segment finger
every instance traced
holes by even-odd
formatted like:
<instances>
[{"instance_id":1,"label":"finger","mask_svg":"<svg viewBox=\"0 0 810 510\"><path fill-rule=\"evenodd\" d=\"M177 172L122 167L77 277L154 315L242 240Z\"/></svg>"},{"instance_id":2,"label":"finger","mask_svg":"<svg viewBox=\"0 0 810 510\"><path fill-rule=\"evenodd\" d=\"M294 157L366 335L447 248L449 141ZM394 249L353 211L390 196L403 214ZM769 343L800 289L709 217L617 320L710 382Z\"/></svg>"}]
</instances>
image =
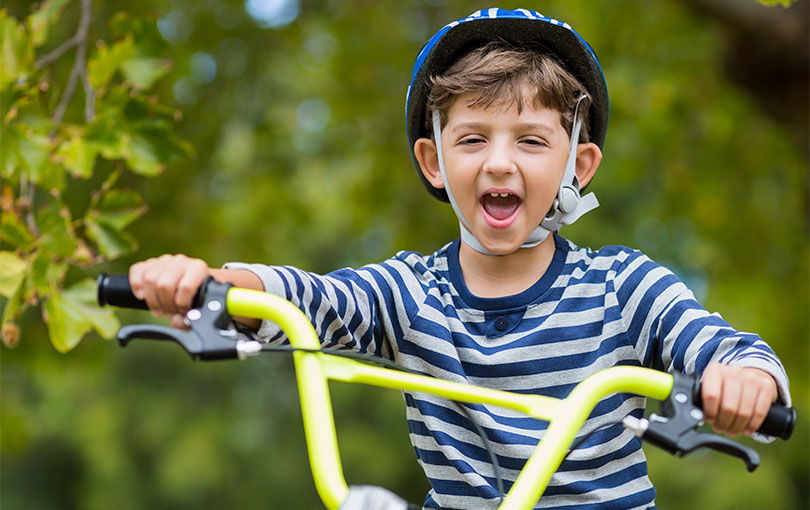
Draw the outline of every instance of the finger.
<instances>
[{"instance_id":1,"label":"finger","mask_svg":"<svg viewBox=\"0 0 810 510\"><path fill-rule=\"evenodd\" d=\"M715 430L719 432L727 432L736 417L740 405L741 393L741 385L738 380L732 378L728 376L724 378L719 411L714 424Z\"/></svg>"},{"instance_id":2,"label":"finger","mask_svg":"<svg viewBox=\"0 0 810 510\"><path fill-rule=\"evenodd\" d=\"M141 263L139 280L140 280L140 292L144 301L146 301L148 307L155 317L161 317L163 314L160 306L160 302L157 295L156 283L160 275L160 264L158 259L150 259Z\"/></svg>"},{"instance_id":3,"label":"finger","mask_svg":"<svg viewBox=\"0 0 810 510\"><path fill-rule=\"evenodd\" d=\"M749 422L743 433L749 436L758 430L764 421L770 409L772 401L768 391L760 391L755 402L753 413Z\"/></svg>"},{"instance_id":4,"label":"finger","mask_svg":"<svg viewBox=\"0 0 810 510\"><path fill-rule=\"evenodd\" d=\"M207 277L209 273L207 264L201 260L195 259L189 263L186 270L178 282L176 291L174 304L177 309L183 313L187 312L191 308L193 299L200 286Z\"/></svg>"},{"instance_id":5,"label":"finger","mask_svg":"<svg viewBox=\"0 0 810 510\"><path fill-rule=\"evenodd\" d=\"M738 407L733 420L730 425L726 433L730 436L735 436L743 432L747 428L754 413L754 410L760 391L759 387L754 384L748 384L741 387L741 393Z\"/></svg>"},{"instance_id":6,"label":"finger","mask_svg":"<svg viewBox=\"0 0 810 510\"><path fill-rule=\"evenodd\" d=\"M713 425L719 411L720 401L720 397L722 393L722 379L717 368L711 365L704 371L701 384L701 395L702 405L706 422Z\"/></svg>"},{"instance_id":7,"label":"finger","mask_svg":"<svg viewBox=\"0 0 810 510\"><path fill-rule=\"evenodd\" d=\"M179 329L187 330L191 329L186 325L184 318L185 316L181 314L173 314L170 318L170 322L172 326Z\"/></svg>"},{"instance_id":8,"label":"finger","mask_svg":"<svg viewBox=\"0 0 810 510\"><path fill-rule=\"evenodd\" d=\"M166 260L165 265L156 281L156 295L159 302L160 308L165 314L172 314L181 313L175 304L175 298L178 283L183 273L183 266L184 260L179 257L173 257Z\"/></svg>"},{"instance_id":9,"label":"finger","mask_svg":"<svg viewBox=\"0 0 810 510\"><path fill-rule=\"evenodd\" d=\"M144 262L139 262L132 265L129 270L129 283L134 296L138 299L142 300L145 298L143 276L144 269L145 265Z\"/></svg>"}]
</instances>

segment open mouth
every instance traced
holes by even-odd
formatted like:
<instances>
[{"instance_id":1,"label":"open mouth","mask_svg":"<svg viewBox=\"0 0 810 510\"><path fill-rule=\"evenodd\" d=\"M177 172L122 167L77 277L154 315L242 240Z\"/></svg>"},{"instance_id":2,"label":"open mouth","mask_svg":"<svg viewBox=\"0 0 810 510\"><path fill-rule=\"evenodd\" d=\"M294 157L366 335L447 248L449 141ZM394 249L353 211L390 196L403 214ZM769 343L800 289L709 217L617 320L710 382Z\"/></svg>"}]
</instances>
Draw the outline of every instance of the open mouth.
<instances>
[{"instance_id":1,"label":"open mouth","mask_svg":"<svg viewBox=\"0 0 810 510\"><path fill-rule=\"evenodd\" d=\"M515 214L520 207L522 200L518 196L508 192L492 192L483 195L480 201L488 220L496 226L506 226L501 223L510 223L509 221Z\"/></svg>"}]
</instances>

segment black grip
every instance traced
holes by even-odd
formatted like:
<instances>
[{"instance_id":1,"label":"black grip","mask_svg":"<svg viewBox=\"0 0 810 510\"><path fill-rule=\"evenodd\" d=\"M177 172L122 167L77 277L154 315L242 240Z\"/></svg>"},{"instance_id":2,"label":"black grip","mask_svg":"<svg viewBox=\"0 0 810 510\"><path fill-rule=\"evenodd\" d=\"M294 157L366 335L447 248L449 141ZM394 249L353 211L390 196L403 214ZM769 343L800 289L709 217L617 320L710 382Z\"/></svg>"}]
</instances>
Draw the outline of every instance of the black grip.
<instances>
[{"instance_id":1,"label":"black grip","mask_svg":"<svg viewBox=\"0 0 810 510\"><path fill-rule=\"evenodd\" d=\"M107 305L118 307L126 308L143 309L147 311L148 307L145 301L137 299L132 292L129 282L128 274L111 274L101 273L97 280L97 294L99 307Z\"/></svg>"},{"instance_id":2,"label":"black grip","mask_svg":"<svg viewBox=\"0 0 810 510\"><path fill-rule=\"evenodd\" d=\"M786 440L791 437L797 418L797 413L795 408L790 408L777 404L773 404L758 431L763 434L780 438Z\"/></svg>"}]
</instances>

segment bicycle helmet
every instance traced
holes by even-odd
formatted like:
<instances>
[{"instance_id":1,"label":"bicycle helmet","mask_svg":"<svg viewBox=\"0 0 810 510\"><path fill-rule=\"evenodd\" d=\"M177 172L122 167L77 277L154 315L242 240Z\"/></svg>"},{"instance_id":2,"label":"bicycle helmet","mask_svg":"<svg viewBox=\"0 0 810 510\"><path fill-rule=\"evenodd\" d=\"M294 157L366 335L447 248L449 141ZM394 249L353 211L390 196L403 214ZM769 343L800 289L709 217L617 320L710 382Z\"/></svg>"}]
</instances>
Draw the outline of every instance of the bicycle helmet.
<instances>
[{"instance_id":1,"label":"bicycle helmet","mask_svg":"<svg viewBox=\"0 0 810 510\"><path fill-rule=\"evenodd\" d=\"M449 186L438 190L422 174L414 149L416 140L430 136L426 121L430 77L444 72L464 54L493 40L500 40L517 47L538 48L553 55L586 89L592 106L588 129L590 140L601 148L604 143L608 119L608 95L603 73L593 50L568 24L525 9L511 11L495 8L477 11L469 16L447 24L428 41L417 56L406 100L407 133L409 146L416 171L428 191L436 198L451 204L459 220L462 241L481 253L492 255L475 237L455 201ZM592 192L582 198L575 172L576 160L576 148L582 121L579 117L579 106L586 96L582 95L575 105L569 156L556 198L549 214L530 234L520 247L527 248L539 245L551 233L559 230L561 226L570 224L600 204ZM432 111L433 136L436 141L441 141L441 125L438 111ZM441 143L436 143L438 161L444 183L448 182L444 166Z\"/></svg>"},{"instance_id":2,"label":"bicycle helmet","mask_svg":"<svg viewBox=\"0 0 810 510\"><path fill-rule=\"evenodd\" d=\"M588 129L591 141L602 148L605 138L608 121L608 93L603 73L593 50L568 24L527 9L507 10L495 8L477 11L466 17L447 24L426 43L416 58L406 100L407 135L410 151L416 171L428 191L437 199L448 202L446 190L434 188L421 173L414 151L414 145L417 139L430 137L430 133L426 127L427 104L429 89L429 77L443 72L468 51L494 40L502 40L518 47L540 47L554 54L562 65L586 88L591 100L590 122Z\"/></svg>"}]
</instances>

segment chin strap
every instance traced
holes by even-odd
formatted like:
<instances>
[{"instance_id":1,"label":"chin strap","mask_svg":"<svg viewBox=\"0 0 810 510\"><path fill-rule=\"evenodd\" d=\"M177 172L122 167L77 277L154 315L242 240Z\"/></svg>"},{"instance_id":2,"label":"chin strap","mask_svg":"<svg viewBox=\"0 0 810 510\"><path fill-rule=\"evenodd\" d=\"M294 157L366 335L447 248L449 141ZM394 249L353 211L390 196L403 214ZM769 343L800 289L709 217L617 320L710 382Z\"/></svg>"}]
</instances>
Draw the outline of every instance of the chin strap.
<instances>
[{"instance_id":1,"label":"chin strap","mask_svg":"<svg viewBox=\"0 0 810 510\"><path fill-rule=\"evenodd\" d=\"M569 155L564 174L559 187L557 196L548 215L530 234L520 248L530 248L538 245L546 239L551 233L559 230L562 225L568 225L572 224L583 215L599 206L599 202L594 194L590 193L581 198L579 191L579 183L576 176L576 160L578 141L582 120L579 115L579 105L588 96L582 95L576 103ZM461 237L462 241L478 252L489 255L495 255L482 246L472 233L451 192L444 165L441 138L441 126L440 115L437 110L432 110L432 122L440 171L450 203L459 220Z\"/></svg>"}]
</instances>

